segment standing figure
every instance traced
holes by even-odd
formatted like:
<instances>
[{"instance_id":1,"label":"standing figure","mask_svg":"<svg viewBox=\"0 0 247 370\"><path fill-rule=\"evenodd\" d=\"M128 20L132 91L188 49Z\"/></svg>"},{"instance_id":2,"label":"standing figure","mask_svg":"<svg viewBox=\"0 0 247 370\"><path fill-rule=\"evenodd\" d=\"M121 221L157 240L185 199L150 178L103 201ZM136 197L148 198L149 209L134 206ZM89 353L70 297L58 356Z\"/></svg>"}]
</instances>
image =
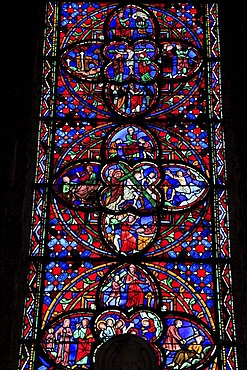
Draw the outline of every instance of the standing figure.
<instances>
[{"instance_id":1,"label":"standing figure","mask_svg":"<svg viewBox=\"0 0 247 370\"><path fill-rule=\"evenodd\" d=\"M126 100L126 90L123 86L119 85L114 85L114 84L110 87L113 100L113 104L121 111L125 112L126 106L125 108Z\"/></svg>"},{"instance_id":2,"label":"standing figure","mask_svg":"<svg viewBox=\"0 0 247 370\"><path fill-rule=\"evenodd\" d=\"M183 344L185 344L185 340L179 335L178 329L183 325L181 320L178 319L174 321L174 324L170 325L167 330L166 335L166 337L163 346L166 350L166 354L167 354L171 351L177 351L181 349L181 347L180 343Z\"/></svg>"},{"instance_id":3,"label":"standing figure","mask_svg":"<svg viewBox=\"0 0 247 370\"><path fill-rule=\"evenodd\" d=\"M121 242L121 226L122 222L127 216L124 214L120 214L116 215L107 215L105 219L106 233L107 239L113 243L116 250L116 251L120 252Z\"/></svg>"},{"instance_id":4,"label":"standing figure","mask_svg":"<svg viewBox=\"0 0 247 370\"><path fill-rule=\"evenodd\" d=\"M78 185L77 182L73 181L67 176L63 176L62 181L62 193L67 200L71 200L70 201L75 199L74 193L75 189L76 186Z\"/></svg>"},{"instance_id":5,"label":"standing figure","mask_svg":"<svg viewBox=\"0 0 247 370\"><path fill-rule=\"evenodd\" d=\"M129 103L130 113L140 113L142 107L143 101L143 94L144 94L142 90L135 88L135 87L134 83L130 83L129 86Z\"/></svg>"},{"instance_id":6,"label":"standing figure","mask_svg":"<svg viewBox=\"0 0 247 370\"><path fill-rule=\"evenodd\" d=\"M134 264L130 264L129 267L126 278L126 283L128 286L127 298L126 307L130 308L134 306L137 307L144 304L144 292L140 286L139 284L145 284L143 283L149 284L149 280L144 281L140 280L136 272L136 268Z\"/></svg>"},{"instance_id":7,"label":"standing figure","mask_svg":"<svg viewBox=\"0 0 247 370\"><path fill-rule=\"evenodd\" d=\"M120 52L121 51L116 51L112 64L114 72L114 80L117 82L121 82L123 81L124 67L124 53Z\"/></svg>"},{"instance_id":8,"label":"standing figure","mask_svg":"<svg viewBox=\"0 0 247 370\"><path fill-rule=\"evenodd\" d=\"M174 57L176 55L176 51L174 46L170 43L165 43L163 46L163 51L162 51L164 66L164 75L171 78L176 76L177 72L177 62Z\"/></svg>"},{"instance_id":9,"label":"standing figure","mask_svg":"<svg viewBox=\"0 0 247 370\"><path fill-rule=\"evenodd\" d=\"M116 169L111 172L109 170L109 176L110 176L109 180L111 185L112 185L111 190L107 196L105 202L108 209L114 210L118 209L118 205L122 198L124 191L124 182L122 179L123 175L124 177L124 173L121 169Z\"/></svg>"},{"instance_id":10,"label":"standing figure","mask_svg":"<svg viewBox=\"0 0 247 370\"><path fill-rule=\"evenodd\" d=\"M78 339L78 342L76 356L75 361L76 365L74 366L81 365L82 365L82 368L86 368L86 364L88 363L88 357L90 353L92 344L95 340L93 337L91 330L89 327L89 320L86 318L82 318L81 323L82 324L76 324L76 329L73 335L75 339Z\"/></svg>"},{"instance_id":11,"label":"standing figure","mask_svg":"<svg viewBox=\"0 0 247 370\"><path fill-rule=\"evenodd\" d=\"M129 76L135 75L134 74L134 54L135 54L132 47L129 46L126 50L127 54L126 64L129 69Z\"/></svg>"},{"instance_id":12,"label":"standing figure","mask_svg":"<svg viewBox=\"0 0 247 370\"><path fill-rule=\"evenodd\" d=\"M122 239L121 248L121 252L126 254L133 251L137 251L137 233L135 229L130 227L137 221L135 220L139 217L129 213L127 217L127 219L123 220L121 230L121 241ZM131 229L132 233L130 231Z\"/></svg>"},{"instance_id":13,"label":"standing figure","mask_svg":"<svg viewBox=\"0 0 247 370\"><path fill-rule=\"evenodd\" d=\"M183 76L185 76L187 75L187 71L189 66L188 61L188 53L189 49L184 49L181 44L177 44L176 46L177 64L177 72Z\"/></svg>"},{"instance_id":14,"label":"standing figure","mask_svg":"<svg viewBox=\"0 0 247 370\"><path fill-rule=\"evenodd\" d=\"M106 321L106 333L107 339L109 339L116 335L115 328L114 329L115 320L111 319L113 318L108 318Z\"/></svg>"},{"instance_id":15,"label":"standing figure","mask_svg":"<svg viewBox=\"0 0 247 370\"><path fill-rule=\"evenodd\" d=\"M125 141L126 147L124 151L124 153L128 159L130 158L139 156L139 148L137 136L133 127L128 127Z\"/></svg>"},{"instance_id":16,"label":"standing figure","mask_svg":"<svg viewBox=\"0 0 247 370\"><path fill-rule=\"evenodd\" d=\"M64 319L63 324L63 326L58 329L55 333L55 338L57 342L58 340L58 350L57 354L56 363L61 363L61 365L67 366L69 365L69 361L70 341L70 337L72 336L72 332L70 328L70 319Z\"/></svg>"},{"instance_id":17,"label":"standing figure","mask_svg":"<svg viewBox=\"0 0 247 370\"><path fill-rule=\"evenodd\" d=\"M118 306L119 306L120 298L120 281L119 283L120 278L119 275L115 275L113 279L111 291L109 297L106 302L106 305L109 305L114 299L115 301L115 305Z\"/></svg>"},{"instance_id":18,"label":"standing figure","mask_svg":"<svg viewBox=\"0 0 247 370\"><path fill-rule=\"evenodd\" d=\"M54 350L55 340L54 329L49 327L48 332L46 339L46 348L48 351L52 351Z\"/></svg>"},{"instance_id":19,"label":"standing figure","mask_svg":"<svg viewBox=\"0 0 247 370\"><path fill-rule=\"evenodd\" d=\"M126 18L124 18L124 10L121 8L119 8L117 14L115 30L115 34L117 37L130 38L131 36L130 21L128 17Z\"/></svg>"}]
</instances>

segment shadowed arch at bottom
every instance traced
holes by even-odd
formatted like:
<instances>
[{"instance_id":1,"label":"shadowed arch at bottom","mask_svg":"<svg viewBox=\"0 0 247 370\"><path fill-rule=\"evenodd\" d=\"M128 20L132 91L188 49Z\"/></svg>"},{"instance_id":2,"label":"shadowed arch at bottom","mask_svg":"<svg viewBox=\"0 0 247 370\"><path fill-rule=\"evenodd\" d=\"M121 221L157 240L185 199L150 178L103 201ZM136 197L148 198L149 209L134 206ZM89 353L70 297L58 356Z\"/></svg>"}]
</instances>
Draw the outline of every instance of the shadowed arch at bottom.
<instances>
[{"instance_id":1,"label":"shadowed arch at bottom","mask_svg":"<svg viewBox=\"0 0 247 370\"><path fill-rule=\"evenodd\" d=\"M95 358L95 370L158 370L158 366L157 357L154 350L149 343L142 339L131 334L123 334L113 338L109 340L105 343L97 350Z\"/></svg>"}]
</instances>

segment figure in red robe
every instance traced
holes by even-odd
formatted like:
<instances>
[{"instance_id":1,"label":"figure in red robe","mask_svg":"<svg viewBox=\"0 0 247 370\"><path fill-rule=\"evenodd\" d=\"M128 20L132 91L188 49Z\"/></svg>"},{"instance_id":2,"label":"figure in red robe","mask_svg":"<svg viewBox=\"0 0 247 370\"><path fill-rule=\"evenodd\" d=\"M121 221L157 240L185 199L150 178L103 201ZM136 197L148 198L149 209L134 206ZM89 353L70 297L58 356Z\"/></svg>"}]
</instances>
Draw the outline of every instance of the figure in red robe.
<instances>
[{"instance_id":1,"label":"figure in red robe","mask_svg":"<svg viewBox=\"0 0 247 370\"><path fill-rule=\"evenodd\" d=\"M123 53L117 51L112 62L112 64L114 71L114 80L118 82L122 82L123 81L124 67L124 62Z\"/></svg>"},{"instance_id":2,"label":"figure in red robe","mask_svg":"<svg viewBox=\"0 0 247 370\"><path fill-rule=\"evenodd\" d=\"M110 172L109 170L109 181L111 185L111 189L107 195L106 198L105 202L108 208L114 210L118 208L118 204L121 200L123 196L124 190L124 182L121 178L125 175L123 171L119 169L115 169Z\"/></svg>"},{"instance_id":3,"label":"figure in red robe","mask_svg":"<svg viewBox=\"0 0 247 370\"><path fill-rule=\"evenodd\" d=\"M116 21L115 31L115 35L118 37L129 38L131 37L131 33L130 24L129 18L124 18L124 12L122 8L118 10Z\"/></svg>"},{"instance_id":4,"label":"figure in red robe","mask_svg":"<svg viewBox=\"0 0 247 370\"><path fill-rule=\"evenodd\" d=\"M126 220L122 223L121 230L121 239L122 241L121 252L126 253L130 252L137 249L137 236L133 235L130 231L131 230L135 231L131 226L136 222L136 218L135 215L131 214L128 214L128 216Z\"/></svg>"},{"instance_id":5,"label":"figure in red robe","mask_svg":"<svg viewBox=\"0 0 247 370\"><path fill-rule=\"evenodd\" d=\"M180 343L184 344L186 342L185 341L180 335L178 331L178 328L182 327L182 321L178 319L174 321L174 324L169 326L167 330L166 337L163 346L168 352L173 351L177 351L181 349Z\"/></svg>"},{"instance_id":6,"label":"figure in red robe","mask_svg":"<svg viewBox=\"0 0 247 370\"><path fill-rule=\"evenodd\" d=\"M154 321L152 318L144 317L141 323L142 323L141 332L142 337L150 342L154 340L156 337L156 330L157 330L155 326Z\"/></svg>"},{"instance_id":7,"label":"figure in red robe","mask_svg":"<svg viewBox=\"0 0 247 370\"><path fill-rule=\"evenodd\" d=\"M127 273L126 280L126 284L128 285L128 289L126 307L131 307L135 306L136 307L144 304L144 293L142 289L139 284L144 284L145 282L139 279L137 274L136 273L136 269L135 265L131 264L130 263L129 269ZM146 283L150 283L147 280Z\"/></svg>"},{"instance_id":8,"label":"figure in red robe","mask_svg":"<svg viewBox=\"0 0 247 370\"><path fill-rule=\"evenodd\" d=\"M97 181L96 175L94 171L93 166L89 165L86 166L86 171L85 171L81 174L77 171L77 175L79 179L79 185L77 186L73 189L73 193L72 200L79 199L83 202L87 201L88 199L90 200L89 196L96 191L99 186L100 185L96 185Z\"/></svg>"},{"instance_id":9,"label":"figure in red robe","mask_svg":"<svg viewBox=\"0 0 247 370\"><path fill-rule=\"evenodd\" d=\"M136 89L134 84L132 83L129 84L129 89L130 109L131 113L140 113L143 102L143 91L139 90L141 89Z\"/></svg>"}]
</instances>

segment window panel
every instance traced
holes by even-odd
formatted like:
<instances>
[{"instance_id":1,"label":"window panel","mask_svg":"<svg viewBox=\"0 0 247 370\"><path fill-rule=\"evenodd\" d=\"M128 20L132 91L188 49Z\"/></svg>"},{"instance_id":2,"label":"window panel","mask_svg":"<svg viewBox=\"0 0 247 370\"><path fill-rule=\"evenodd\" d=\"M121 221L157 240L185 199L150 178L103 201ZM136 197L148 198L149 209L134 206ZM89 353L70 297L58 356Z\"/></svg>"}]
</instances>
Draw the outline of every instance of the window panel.
<instances>
[{"instance_id":1,"label":"window panel","mask_svg":"<svg viewBox=\"0 0 247 370\"><path fill-rule=\"evenodd\" d=\"M201 368L213 370L237 369L232 293L224 140L220 84L220 52L218 30L218 4L194 3L158 3L64 2L47 2L43 52L44 58L38 148L30 243L31 262L25 306L19 369L50 370L58 367L66 369L93 368L109 340L123 334L133 334L148 343L160 369Z\"/></svg>"}]
</instances>

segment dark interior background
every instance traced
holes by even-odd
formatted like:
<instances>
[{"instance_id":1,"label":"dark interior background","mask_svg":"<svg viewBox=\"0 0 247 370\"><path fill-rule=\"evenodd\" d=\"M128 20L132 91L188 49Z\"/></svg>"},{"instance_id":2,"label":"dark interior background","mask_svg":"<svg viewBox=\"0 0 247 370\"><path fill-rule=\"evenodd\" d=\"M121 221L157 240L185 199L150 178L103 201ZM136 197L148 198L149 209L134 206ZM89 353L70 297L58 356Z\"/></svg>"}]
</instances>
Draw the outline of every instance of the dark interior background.
<instances>
[{"instance_id":1,"label":"dark interior background","mask_svg":"<svg viewBox=\"0 0 247 370\"><path fill-rule=\"evenodd\" d=\"M17 370L17 364L22 321L23 305L25 295L28 254L29 229L31 218L32 188L34 176L39 108L39 96L42 67L42 46L44 11L44 2L40 0L4 0L0 5L1 19L1 65L0 74L1 100L1 124L0 129L1 147L1 207L0 282L1 286L0 309L0 368L7 370ZM239 370L247 369L247 262L246 230L247 221L246 210L247 198L247 163L246 76L247 64L246 47L246 4L243 0L220 1L220 31L221 39L223 100L228 176L233 282L233 291L239 355Z\"/></svg>"}]
</instances>

